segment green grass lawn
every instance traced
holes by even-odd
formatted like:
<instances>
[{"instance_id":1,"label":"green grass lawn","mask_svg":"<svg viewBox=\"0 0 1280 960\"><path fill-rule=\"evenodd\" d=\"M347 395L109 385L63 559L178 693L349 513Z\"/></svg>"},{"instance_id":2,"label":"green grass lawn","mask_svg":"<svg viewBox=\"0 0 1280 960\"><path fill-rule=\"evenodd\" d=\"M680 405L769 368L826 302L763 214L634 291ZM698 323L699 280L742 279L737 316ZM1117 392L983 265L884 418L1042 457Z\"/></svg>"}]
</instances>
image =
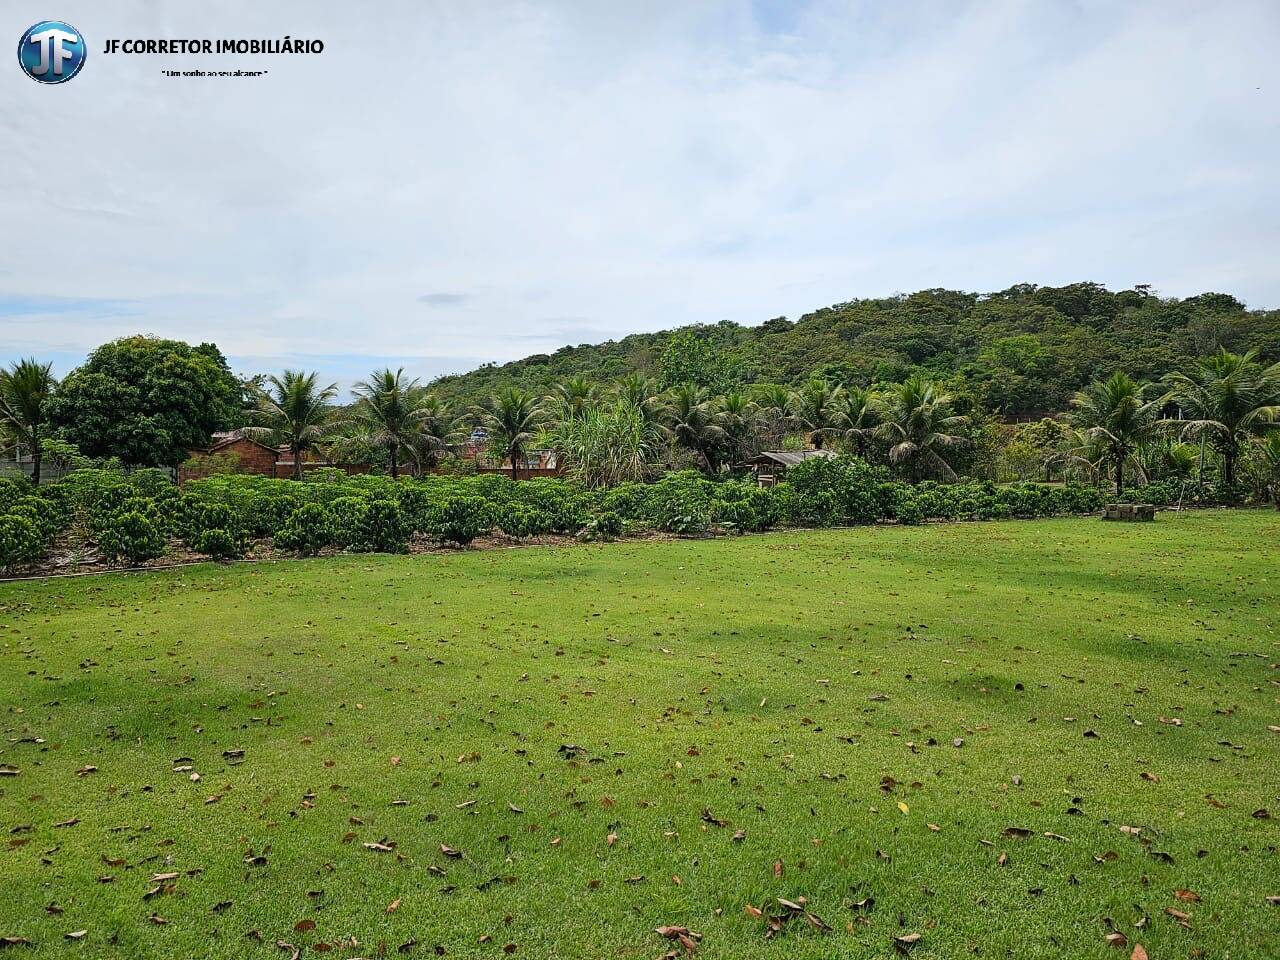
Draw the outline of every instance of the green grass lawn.
<instances>
[{"instance_id":1,"label":"green grass lawn","mask_svg":"<svg viewBox=\"0 0 1280 960\"><path fill-rule=\"evenodd\" d=\"M697 958L893 957L895 937L920 933L912 957L1127 957L1140 942L1151 958L1260 958L1280 955L1280 811L1280 587L1278 512L1163 514L1153 526L1080 519L782 533L736 539L499 550L419 557L357 556L0 585L0 765L20 772L0 778L0 936L29 938L12 956L227 957L352 956L654 958L681 945L652 932L662 924L701 932ZM831 931L796 915L765 938L780 897L804 903ZM1129 938L1121 953L1103 939L1113 930Z\"/></svg>"}]
</instances>

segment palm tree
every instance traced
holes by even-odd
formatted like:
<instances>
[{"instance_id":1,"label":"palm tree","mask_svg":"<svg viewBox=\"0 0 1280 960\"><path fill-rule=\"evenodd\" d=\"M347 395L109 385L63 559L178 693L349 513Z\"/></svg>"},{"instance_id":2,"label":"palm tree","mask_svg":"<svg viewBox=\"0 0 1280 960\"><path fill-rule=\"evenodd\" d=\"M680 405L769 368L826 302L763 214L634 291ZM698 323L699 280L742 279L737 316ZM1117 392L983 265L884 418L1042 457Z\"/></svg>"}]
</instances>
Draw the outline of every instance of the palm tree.
<instances>
[{"instance_id":1,"label":"palm tree","mask_svg":"<svg viewBox=\"0 0 1280 960\"><path fill-rule=\"evenodd\" d=\"M303 453L314 448L325 435L327 425L332 413L330 402L338 393L337 384L318 387L318 374L286 369L279 377L272 375L266 379L266 387L257 387L254 417L260 422L248 430L261 435L270 435L278 442L287 445L293 457L294 480L303 480Z\"/></svg>"},{"instance_id":2,"label":"palm tree","mask_svg":"<svg viewBox=\"0 0 1280 960\"><path fill-rule=\"evenodd\" d=\"M13 363L9 369L0 371L0 419L12 433L16 441L31 450L33 461L33 482L39 485L42 469L42 430L46 419L45 406L57 384L52 375L50 363L40 364L33 357Z\"/></svg>"},{"instance_id":3,"label":"palm tree","mask_svg":"<svg viewBox=\"0 0 1280 960\"><path fill-rule=\"evenodd\" d=\"M1097 381L1078 393L1071 402L1074 409L1068 419L1081 433L1084 445L1077 448L1078 454L1092 463L1095 469L1109 465L1113 472L1116 494L1123 493L1125 465L1132 462L1140 473L1142 469L1136 457L1143 445L1155 435L1158 422L1159 401L1146 400L1148 386L1136 382L1122 372L1117 372L1105 381Z\"/></svg>"},{"instance_id":4,"label":"palm tree","mask_svg":"<svg viewBox=\"0 0 1280 960\"><path fill-rule=\"evenodd\" d=\"M491 444L502 453L504 459L510 460L513 481L518 478L519 463L524 458L527 445L532 441L546 416L536 398L532 394L513 386L502 387L485 405L477 408L477 413L488 434Z\"/></svg>"},{"instance_id":5,"label":"palm tree","mask_svg":"<svg viewBox=\"0 0 1280 960\"><path fill-rule=\"evenodd\" d=\"M629 404L638 410L647 423L656 425L661 429L665 429L663 424L667 417L668 409L661 391L654 380L637 373L633 373L625 376L615 384L613 395L616 400Z\"/></svg>"},{"instance_id":6,"label":"palm tree","mask_svg":"<svg viewBox=\"0 0 1280 960\"><path fill-rule=\"evenodd\" d=\"M869 389L855 386L843 391L835 403L836 430L843 440L853 445L859 457L865 457L868 440L873 436L882 419L882 404L877 395Z\"/></svg>"},{"instance_id":7,"label":"palm tree","mask_svg":"<svg viewBox=\"0 0 1280 960\"><path fill-rule=\"evenodd\" d=\"M718 404L718 416L719 424L725 435L725 443L730 459L735 462L740 461L753 452L753 448L757 440L756 429L759 419L759 413L755 403L739 390L731 390L721 397Z\"/></svg>"},{"instance_id":8,"label":"palm tree","mask_svg":"<svg viewBox=\"0 0 1280 960\"><path fill-rule=\"evenodd\" d=\"M776 448L781 446L787 431L791 393L785 386L778 384L762 384L754 388L753 394L757 409L759 422L765 436L765 441Z\"/></svg>"},{"instance_id":9,"label":"palm tree","mask_svg":"<svg viewBox=\"0 0 1280 960\"><path fill-rule=\"evenodd\" d=\"M834 431L837 423L837 404L842 390L822 378L814 377L789 397L789 405L792 421L807 434L808 443L816 449L822 449L825 438Z\"/></svg>"},{"instance_id":10,"label":"palm tree","mask_svg":"<svg viewBox=\"0 0 1280 960\"><path fill-rule=\"evenodd\" d=\"M726 439L725 431L720 425L718 413L709 399L708 389L689 384L675 388L671 394L669 429L676 443L692 452L699 461L702 469L711 474L718 472L720 465L720 451Z\"/></svg>"},{"instance_id":11,"label":"palm tree","mask_svg":"<svg viewBox=\"0 0 1280 960\"><path fill-rule=\"evenodd\" d=\"M419 406L418 429L417 441L423 465L430 468L436 466L440 455L447 452L462 440L462 431L459 419L448 402L429 392L422 396Z\"/></svg>"},{"instance_id":12,"label":"palm tree","mask_svg":"<svg viewBox=\"0 0 1280 960\"><path fill-rule=\"evenodd\" d=\"M1182 437L1206 437L1222 458L1222 478L1228 491L1234 490L1235 472L1242 445L1250 436L1259 435L1271 424L1280 419L1280 363L1264 368L1257 360L1257 351L1236 354L1220 348L1217 353L1202 359L1188 373L1172 372L1164 378L1170 389L1164 401L1176 403L1187 419L1180 421L1166 421L1167 425L1180 430Z\"/></svg>"},{"instance_id":13,"label":"palm tree","mask_svg":"<svg viewBox=\"0 0 1280 960\"><path fill-rule=\"evenodd\" d=\"M357 383L352 391L358 400L351 412L351 418L368 441L387 450L391 478L398 478L401 453L416 459L422 433L423 402L426 394L417 379L405 380L403 369L392 372L388 367L380 371L375 371L369 380Z\"/></svg>"},{"instance_id":14,"label":"palm tree","mask_svg":"<svg viewBox=\"0 0 1280 960\"><path fill-rule=\"evenodd\" d=\"M550 399L550 413L559 422L564 422L581 419L587 410L596 405L598 390L584 376L578 375L554 386Z\"/></svg>"},{"instance_id":15,"label":"palm tree","mask_svg":"<svg viewBox=\"0 0 1280 960\"><path fill-rule=\"evenodd\" d=\"M890 443L889 457L891 462L904 467L908 477L914 482L932 474L948 480L956 480L956 474L943 454L968 442L966 438L951 432L964 426L969 418L952 413L952 398L939 390L935 383L916 373L905 381L890 388L883 407L881 422L874 434Z\"/></svg>"}]
</instances>

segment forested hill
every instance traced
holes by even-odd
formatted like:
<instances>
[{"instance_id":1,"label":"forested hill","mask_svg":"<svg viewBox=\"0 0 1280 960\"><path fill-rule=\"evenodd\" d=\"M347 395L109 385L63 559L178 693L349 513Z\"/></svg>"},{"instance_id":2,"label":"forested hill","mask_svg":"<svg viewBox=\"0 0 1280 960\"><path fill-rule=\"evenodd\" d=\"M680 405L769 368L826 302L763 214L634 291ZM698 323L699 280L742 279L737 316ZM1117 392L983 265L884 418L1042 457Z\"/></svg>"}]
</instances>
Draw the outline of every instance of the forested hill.
<instances>
[{"instance_id":1,"label":"forested hill","mask_svg":"<svg viewBox=\"0 0 1280 960\"><path fill-rule=\"evenodd\" d=\"M1157 296L1145 288L1113 292L1098 284L1079 283L1061 287L1016 286L990 295L937 289L879 299L852 300L814 311L793 322L780 317L752 327L728 321L631 336L601 344L576 346L437 380L433 390L463 405L483 399L508 382L539 393L574 375L605 384L633 372L653 377L667 385L692 381L718 390L763 383L793 384L816 374L847 385L896 381L921 368L993 411L1018 416L1062 410L1076 389L1119 368L1139 379L1155 379L1222 345L1237 352L1256 347L1269 361L1280 360L1280 310L1249 310L1231 294L1207 293L1181 300Z\"/></svg>"}]
</instances>

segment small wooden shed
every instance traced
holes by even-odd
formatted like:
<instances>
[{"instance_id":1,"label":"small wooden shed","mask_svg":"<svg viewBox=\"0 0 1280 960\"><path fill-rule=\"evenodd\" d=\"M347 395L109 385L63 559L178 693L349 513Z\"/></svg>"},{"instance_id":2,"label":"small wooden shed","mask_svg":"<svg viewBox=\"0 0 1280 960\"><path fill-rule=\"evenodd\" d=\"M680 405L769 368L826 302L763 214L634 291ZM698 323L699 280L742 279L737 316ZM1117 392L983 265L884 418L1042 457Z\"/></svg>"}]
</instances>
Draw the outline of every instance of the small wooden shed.
<instances>
[{"instance_id":1,"label":"small wooden shed","mask_svg":"<svg viewBox=\"0 0 1280 960\"><path fill-rule=\"evenodd\" d=\"M824 449L810 449L799 451L764 451L738 465L739 468L751 471L756 477L761 486L771 486L784 479L787 470L792 466L814 457L833 457L838 455L833 451Z\"/></svg>"}]
</instances>

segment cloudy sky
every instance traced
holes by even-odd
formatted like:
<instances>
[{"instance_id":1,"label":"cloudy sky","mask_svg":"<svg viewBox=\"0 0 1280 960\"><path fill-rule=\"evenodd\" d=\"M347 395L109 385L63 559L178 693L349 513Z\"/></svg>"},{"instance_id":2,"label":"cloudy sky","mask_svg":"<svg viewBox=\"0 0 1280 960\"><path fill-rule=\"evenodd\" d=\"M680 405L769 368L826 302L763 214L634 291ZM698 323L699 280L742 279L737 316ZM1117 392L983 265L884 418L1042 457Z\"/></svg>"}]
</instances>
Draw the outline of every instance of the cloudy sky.
<instances>
[{"instance_id":1,"label":"cloudy sky","mask_svg":"<svg viewBox=\"0 0 1280 960\"><path fill-rule=\"evenodd\" d=\"M219 343L240 373L303 365L346 383L387 362L426 377L576 344L698 321L757 322L849 299L940 286L986 291L1026 282L1097 280L1118 289L1148 282L1170 296L1225 290L1258 307L1280 307L1280 5L1271 0L824 2L769 0L379 2L376 18L352 2L8 0L0 13L0 40L54 15L85 33L91 54L73 82L47 87L29 81L12 58L0 72L0 223L0 361L35 353L65 372L102 340L137 332ZM134 56L102 53L108 38L283 38L323 39L320 56ZM267 69L262 78L166 78L163 69Z\"/></svg>"}]
</instances>

